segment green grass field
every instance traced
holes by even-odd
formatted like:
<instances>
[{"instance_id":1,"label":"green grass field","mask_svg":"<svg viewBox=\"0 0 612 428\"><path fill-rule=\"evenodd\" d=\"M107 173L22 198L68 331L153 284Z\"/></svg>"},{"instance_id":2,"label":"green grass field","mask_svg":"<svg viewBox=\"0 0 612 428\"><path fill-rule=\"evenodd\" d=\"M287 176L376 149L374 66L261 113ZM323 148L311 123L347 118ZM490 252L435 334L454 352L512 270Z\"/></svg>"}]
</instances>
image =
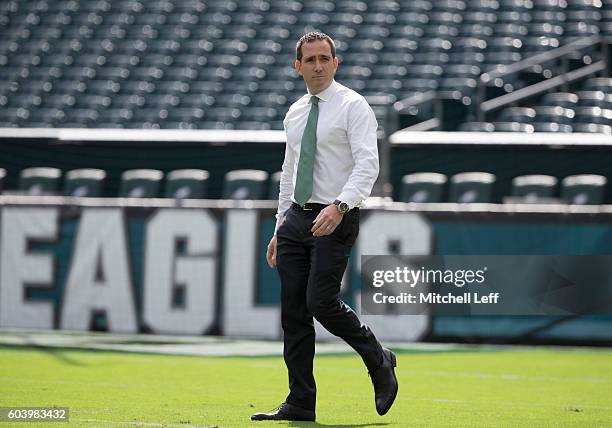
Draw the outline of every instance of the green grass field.
<instances>
[{"instance_id":1,"label":"green grass field","mask_svg":"<svg viewBox=\"0 0 612 428\"><path fill-rule=\"evenodd\" d=\"M249 420L251 412L274 408L285 397L287 390L286 372L281 357L223 358L78 351L59 349L43 349L0 347L0 406L61 406L70 408L70 426L104 427L123 426L319 426L360 427L372 426L425 427L612 427L612 350L529 348L443 352L407 352L398 355L399 394L395 405L385 417L379 417L375 411L371 384L358 356L317 356L315 361L318 390L317 423L256 423ZM34 424L20 423L13 426L45 426L58 427L64 424Z\"/></svg>"}]
</instances>

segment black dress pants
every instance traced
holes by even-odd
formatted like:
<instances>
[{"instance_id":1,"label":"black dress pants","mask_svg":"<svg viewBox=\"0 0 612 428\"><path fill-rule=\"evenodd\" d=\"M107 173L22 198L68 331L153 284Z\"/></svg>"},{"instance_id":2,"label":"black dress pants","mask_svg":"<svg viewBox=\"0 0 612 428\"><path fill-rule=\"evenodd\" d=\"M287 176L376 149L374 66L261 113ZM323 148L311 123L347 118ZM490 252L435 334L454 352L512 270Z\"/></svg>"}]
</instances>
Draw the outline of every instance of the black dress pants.
<instances>
[{"instance_id":1,"label":"black dress pants","mask_svg":"<svg viewBox=\"0 0 612 428\"><path fill-rule=\"evenodd\" d=\"M351 249L359 232L359 209L354 209L345 214L341 222L331 235L314 237L310 229L320 210L304 210L294 203L277 232L277 267L281 282L281 317L284 336L284 359L288 370L290 392L286 402L314 411L316 402L316 388L313 372L313 361L315 350L314 316L328 331L344 340L360 354L368 370L375 370L382 362L382 347L368 326L361 323L354 311L339 299L341 283Z\"/></svg>"}]
</instances>

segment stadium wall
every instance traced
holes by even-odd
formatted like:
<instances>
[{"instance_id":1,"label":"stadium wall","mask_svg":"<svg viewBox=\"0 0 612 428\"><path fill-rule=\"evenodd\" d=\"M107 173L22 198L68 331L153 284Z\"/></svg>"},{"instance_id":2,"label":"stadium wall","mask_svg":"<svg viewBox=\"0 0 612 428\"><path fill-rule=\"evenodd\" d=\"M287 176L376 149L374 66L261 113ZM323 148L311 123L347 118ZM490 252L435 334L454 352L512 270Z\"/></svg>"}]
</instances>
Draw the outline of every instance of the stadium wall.
<instances>
[{"instance_id":1,"label":"stadium wall","mask_svg":"<svg viewBox=\"0 0 612 428\"><path fill-rule=\"evenodd\" d=\"M18 171L28 167L54 167L64 171L81 168L99 168L107 172L103 188L103 196L110 197L118 196L121 172L129 169L152 168L167 171L186 168L204 169L210 173L207 189L209 198L221 198L225 172L238 169L261 169L271 174L280 169L283 160L285 135L283 131L207 131L104 129L0 129L0 167L8 170L3 189L17 189L19 180Z\"/></svg>"},{"instance_id":2,"label":"stadium wall","mask_svg":"<svg viewBox=\"0 0 612 428\"><path fill-rule=\"evenodd\" d=\"M389 137L389 182L393 184L393 195L398 201L401 179L404 174L419 172L438 172L448 176L465 171L482 171L494 174L496 179L491 202L502 203L504 197L511 194L512 179L517 176L531 174L543 174L555 176L560 180L567 176L577 174L599 174L610 178L612 174L612 136L600 134L521 133L496 132L492 133L462 132L421 132L399 131ZM605 203L612 203L612 186L606 186L604 197Z\"/></svg>"},{"instance_id":3,"label":"stadium wall","mask_svg":"<svg viewBox=\"0 0 612 428\"><path fill-rule=\"evenodd\" d=\"M235 169L258 169L273 173L280 169L283 160L285 136L283 131L191 130L79 129L0 129L0 167L8 170L3 189L17 189L19 171L25 167L40 166L56 167L64 171L76 168L99 168L108 172L103 190L106 197L117 196L121 172L127 169L142 168L155 168L166 172L174 169L195 168L209 170L208 198L221 198L224 174ZM559 179L574 174L600 174L611 178L612 152L612 136L601 134L518 133L432 132L399 131L378 143L381 161L381 180L391 185L378 192L378 196L392 196L399 201L402 175L416 172L438 172L450 176L455 173L469 171L483 171L495 174L496 179L491 202L502 202L503 197L510 194L512 178L525 174L551 174ZM606 186L605 203L612 203L612 186Z\"/></svg>"},{"instance_id":4,"label":"stadium wall","mask_svg":"<svg viewBox=\"0 0 612 428\"><path fill-rule=\"evenodd\" d=\"M0 327L8 327L195 335L218 334L234 337L280 338L279 282L275 271L267 267L265 260L266 245L274 227L275 202L191 200L177 205L176 201L159 199L148 200L2 196L0 202ZM467 211L454 204L425 205L390 203L370 207L362 211L360 238L355 246L343 284L343 298L359 311L359 254L504 254L612 255L612 207L526 206L474 205ZM382 339L403 341L447 339L458 340L512 340L523 337L551 321L551 317L470 317L385 315L363 317ZM612 317L592 316L569 319L536 333L535 340L612 341ZM319 339L332 338L321 327L317 326Z\"/></svg>"}]
</instances>

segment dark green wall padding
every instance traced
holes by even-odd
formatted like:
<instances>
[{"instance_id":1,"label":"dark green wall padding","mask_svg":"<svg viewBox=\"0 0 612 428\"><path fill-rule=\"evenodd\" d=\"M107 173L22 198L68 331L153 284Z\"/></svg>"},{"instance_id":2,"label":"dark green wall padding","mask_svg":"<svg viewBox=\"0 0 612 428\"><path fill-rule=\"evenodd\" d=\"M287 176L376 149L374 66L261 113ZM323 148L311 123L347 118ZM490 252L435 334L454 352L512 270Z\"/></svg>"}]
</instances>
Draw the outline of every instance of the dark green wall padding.
<instances>
[{"instance_id":1,"label":"dark green wall padding","mask_svg":"<svg viewBox=\"0 0 612 428\"><path fill-rule=\"evenodd\" d=\"M577 147L550 148L542 146L510 146L506 147L479 145L450 146L446 145L416 145L412 146L394 146L391 150L390 162L391 166L390 179L394 189L393 196L396 201L400 197L401 177L406 174L417 172L437 172L450 176L459 172L472 171L490 172L496 175L496 181L493 187L492 202L501 203L504 196L511 195L511 179L519 175L536 174L544 174L556 176L560 180L569 175L586 173L603 175L612 179L612 147ZM612 187L609 182L604 194L604 203L612 203Z\"/></svg>"},{"instance_id":2,"label":"dark green wall padding","mask_svg":"<svg viewBox=\"0 0 612 428\"><path fill-rule=\"evenodd\" d=\"M100 168L108 172L104 188L104 196L117 196L120 173L126 169L145 168L159 169L166 172L176 169L195 168L208 170L210 174L208 198L221 198L225 172L236 169L260 169L272 174L280 169L284 155L284 144L274 143L235 143L224 145L169 143L136 144L131 142L58 144L53 140L28 140L2 139L0 143L0 168L6 168L7 174L3 189L17 189L19 170L33 166L48 166L61 168L64 172L76 168ZM399 200L402 175L415 172L438 172L450 176L458 172L481 171L493 173L497 178L493 188L492 202L501 202L504 196L511 194L511 181L515 176L530 174L550 174L560 179L573 174L600 174L612 179L612 147L598 146L580 146L557 148L541 146L441 145L392 146L390 160L390 180L393 185L394 200ZM604 203L612 203L612 186L609 182L604 194Z\"/></svg>"},{"instance_id":3,"label":"dark green wall padding","mask_svg":"<svg viewBox=\"0 0 612 428\"><path fill-rule=\"evenodd\" d=\"M237 169L262 169L271 174L280 169L284 156L284 144L235 144L223 146L173 144L169 143L152 143L148 145L120 144L55 144L50 140L29 141L0 139L0 168L6 168L7 176L4 182L4 189L17 189L19 170L33 166L48 166L60 168L65 172L77 168L99 168L107 171L103 196L113 197L118 195L121 171L140 168L160 169L166 173L172 170L188 168L203 169L210 171L208 190L208 198L221 198L225 172Z\"/></svg>"}]
</instances>

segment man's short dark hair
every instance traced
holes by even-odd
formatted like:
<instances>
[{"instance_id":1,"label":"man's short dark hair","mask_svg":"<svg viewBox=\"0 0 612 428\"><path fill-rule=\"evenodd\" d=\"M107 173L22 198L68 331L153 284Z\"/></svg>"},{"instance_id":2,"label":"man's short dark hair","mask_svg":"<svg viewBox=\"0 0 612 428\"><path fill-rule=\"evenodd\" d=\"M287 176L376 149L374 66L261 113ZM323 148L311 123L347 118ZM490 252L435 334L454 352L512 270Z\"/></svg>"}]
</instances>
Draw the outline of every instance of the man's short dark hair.
<instances>
[{"instance_id":1,"label":"man's short dark hair","mask_svg":"<svg viewBox=\"0 0 612 428\"><path fill-rule=\"evenodd\" d=\"M332 59L336 57L336 50L335 45L331 37L324 33L320 32L309 32L301 37L298 41L296 45L296 58L301 61L302 57L302 48L303 44L313 42L317 40L326 40L330 46L332 55Z\"/></svg>"}]
</instances>

